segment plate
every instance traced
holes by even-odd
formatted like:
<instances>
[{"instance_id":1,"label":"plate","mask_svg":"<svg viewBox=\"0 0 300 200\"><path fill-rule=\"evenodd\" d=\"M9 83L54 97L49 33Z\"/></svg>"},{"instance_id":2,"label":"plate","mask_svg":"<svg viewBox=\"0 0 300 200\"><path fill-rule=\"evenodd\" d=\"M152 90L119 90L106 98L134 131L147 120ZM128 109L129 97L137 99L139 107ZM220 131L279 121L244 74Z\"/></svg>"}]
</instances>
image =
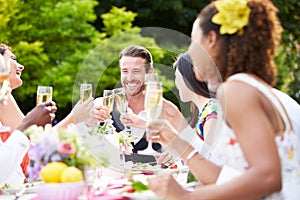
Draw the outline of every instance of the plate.
<instances>
[{"instance_id":1,"label":"plate","mask_svg":"<svg viewBox=\"0 0 300 200\"><path fill-rule=\"evenodd\" d=\"M141 192L125 193L127 192L122 193L122 197L123 196L130 198L132 200L162 200L163 198L157 196L154 192L150 190L146 190L146 191Z\"/></svg>"},{"instance_id":2,"label":"plate","mask_svg":"<svg viewBox=\"0 0 300 200\"><path fill-rule=\"evenodd\" d=\"M155 174L162 169L160 167L159 165L152 165L149 163L132 163L126 162L125 165L125 169L128 174L138 174L151 175Z\"/></svg>"},{"instance_id":3,"label":"plate","mask_svg":"<svg viewBox=\"0 0 300 200\"><path fill-rule=\"evenodd\" d=\"M124 192L124 188L118 188L120 189L116 189L108 190L107 193L113 195L120 195L128 198L132 200L157 200L164 199L159 197L155 194L155 193L150 190L148 190L140 192L134 192L132 193Z\"/></svg>"},{"instance_id":4,"label":"plate","mask_svg":"<svg viewBox=\"0 0 300 200\"><path fill-rule=\"evenodd\" d=\"M4 194L13 195L18 192L25 188L25 190L24 194L28 194L35 193L35 187L43 182L41 182L41 181L39 182L25 183L25 184L17 186L13 186L11 185L6 188L4 188L2 189Z\"/></svg>"}]
</instances>

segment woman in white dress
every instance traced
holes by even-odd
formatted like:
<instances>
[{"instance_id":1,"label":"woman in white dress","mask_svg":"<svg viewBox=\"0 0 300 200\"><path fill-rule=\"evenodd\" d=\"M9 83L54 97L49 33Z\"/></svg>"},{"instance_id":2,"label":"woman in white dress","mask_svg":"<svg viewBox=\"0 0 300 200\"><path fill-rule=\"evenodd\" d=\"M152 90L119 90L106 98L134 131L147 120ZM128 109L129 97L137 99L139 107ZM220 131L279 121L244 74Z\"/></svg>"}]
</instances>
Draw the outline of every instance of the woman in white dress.
<instances>
[{"instance_id":1,"label":"woman in white dress","mask_svg":"<svg viewBox=\"0 0 300 200\"><path fill-rule=\"evenodd\" d=\"M194 191L187 191L178 184L171 175L161 175L150 180L149 187L158 195L168 199L297 199L300 195L299 163L297 159L297 138L293 131L292 118L297 116L289 116L283 107L285 103L274 94L271 87L275 85L276 69L274 59L276 46L280 40L282 28L277 17L277 10L270 0L224 0L212 2L202 10L193 25L192 36L193 41L189 49L198 81L208 81L209 89L217 91L217 98L221 105L227 128L214 150L214 156L223 161L223 165L219 166L214 164L198 153L188 143L177 137L177 133L168 122L157 121L148 125L148 131L154 130L158 126L163 126L158 133L160 138L153 141L162 143L166 148L180 156L190 168L194 174L204 185L199 187ZM214 61L215 65L207 58L209 57Z\"/></svg>"}]
</instances>

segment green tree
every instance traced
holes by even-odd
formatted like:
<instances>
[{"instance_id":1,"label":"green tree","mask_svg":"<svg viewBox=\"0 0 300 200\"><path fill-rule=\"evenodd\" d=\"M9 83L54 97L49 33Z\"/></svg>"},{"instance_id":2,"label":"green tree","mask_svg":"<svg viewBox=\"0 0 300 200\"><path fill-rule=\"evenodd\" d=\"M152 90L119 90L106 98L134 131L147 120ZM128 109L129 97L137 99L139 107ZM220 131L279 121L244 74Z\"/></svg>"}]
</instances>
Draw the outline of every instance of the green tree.
<instances>
[{"instance_id":1,"label":"green tree","mask_svg":"<svg viewBox=\"0 0 300 200\"><path fill-rule=\"evenodd\" d=\"M87 57L81 66L80 70L77 74L76 80L79 80L76 87L79 87L79 83L83 80L88 80L94 83L99 83L95 85L95 96L101 96L103 89L118 87L120 76L118 61L118 55L120 51L129 45L140 45L148 48L152 55L155 69L156 72L160 74L160 78L164 85L165 90L164 93L165 97L171 100L181 107L178 101L178 95L174 89L175 86L174 81L174 71L170 70L177 54L185 51L177 47L167 48L157 45L155 38L145 36L142 32L146 32L151 35L151 29L143 30L137 27L132 27L132 22L137 14L125 10L124 6L123 8L112 7L109 13L102 14L101 17L105 25L102 30L106 30L105 34L109 34L110 37L104 39ZM158 32L154 30L155 33Z\"/></svg>"},{"instance_id":2,"label":"green tree","mask_svg":"<svg viewBox=\"0 0 300 200\"><path fill-rule=\"evenodd\" d=\"M138 14L133 24L140 27L163 27L178 31L187 35L190 35L193 22L200 10L206 5L212 1L210 0L205 0L201 1L195 0L160 0L156 1L136 0L129 1L123 0L99 0L99 5L94 9L97 14L105 13L110 9L112 5L120 7L124 6L128 9ZM286 92L300 103L300 80L299 57L299 45L298 50L296 45L299 44L300 32L299 26L300 26L300 0L288 0L284 1L280 0L272 0L279 10L279 17L284 28L282 45L278 50L278 56L276 59L278 66L278 82L276 87ZM94 23L98 30L102 30L103 22L99 16ZM162 35L161 38L168 39L169 35Z\"/></svg>"},{"instance_id":3,"label":"green tree","mask_svg":"<svg viewBox=\"0 0 300 200\"><path fill-rule=\"evenodd\" d=\"M1 41L6 43L12 46L15 54L19 57L19 62L26 66L22 76L23 80L23 87L14 91L14 95L22 109L25 113L34 106L36 89L38 85L51 85L54 87L53 98L56 102L59 109L57 113L57 118L62 119L71 109L72 103L78 100L79 83L88 82L96 83L95 88L97 91L96 96L102 95L101 93L104 88L113 87L119 80L118 54L121 49L131 44L137 44L152 48L151 51L154 56L156 63L163 59L163 52L157 45L153 39L142 37L139 30L141 29L131 26L136 14L123 8L112 8L109 13L102 15L103 21L105 25L102 32L97 31L90 23L96 18L93 11L93 7L97 4L92 0L81 1L71 0L65 0L45 2L39 0L35 0L25 3L25 0L14 0L9 3L6 1L0 0L3 3L1 9L0 17L5 23L1 23ZM99 74L103 68L103 74Z\"/></svg>"},{"instance_id":4,"label":"green tree","mask_svg":"<svg viewBox=\"0 0 300 200\"><path fill-rule=\"evenodd\" d=\"M123 0L98 0L99 5L95 7L95 11L98 16L109 11L112 6L121 7L125 7L130 10L138 14L135 21L132 23L136 26L141 27L162 27L167 28L181 32L190 35L192 24L197 15L201 9L212 0L159 0L155 1L141 0L133 0L129 1ZM95 25L99 31L104 26L102 21L99 16L95 22Z\"/></svg>"},{"instance_id":5,"label":"green tree","mask_svg":"<svg viewBox=\"0 0 300 200\"><path fill-rule=\"evenodd\" d=\"M278 14L284 29L282 36L283 41L281 46L278 50L278 55L276 59L278 66L278 80L277 87L287 93L296 100L300 103L300 68L299 64L300 58L300 46L299 48L300 40L300 32L299 28L300 24L300 12L299 14L300 6L300 2L297 0L288 0L284 1L278 0L273 0L274 4L280 9Z\"/></svg>"},{"instance_id":6,"label":"green tree","mask_svg":"<svg viewBox=\"0 0 300 200\"><path fill-rule=\"evenodd\" d=\"M19 57L19 62L26 66L22 76L23 84L21 88L14 91L14 95L21 106L23 111L26 112L35 105L35 94L37 85L51 85L55 88L53 98L56 102L59 108L65 108L69 113L70 109L70 104L72 97L73 81L77 70L88 51L95 46L92 41L99 36L97 31L91 24L96 18L93 8L98 3L94 0L79 1L75 0L56 0L50 1L34 0L30 1L20 0L13 0L11 1L1 0L0 17L5 23L1 23L0 27L2 33L0 37L1 41L6 43L12 46L15 54ZM58 115L62 115L63 109L58 109Z\"/></svg>"},{"instance_id":7,"label":"green tree","mask_svg":"<svg viewBox=\"0 0 300 200\"><path fill-rule=\"evenodd\" d=\"M132 23L134 20L137 14L130 11L126 11L125 13L126 8L125 7L121 8L116 8L118 7L113 6L108 13L105 13L101 15L101 17L103 20L104 27L102 30L109 36L115 35L123 31L125 31L129 30L133 28Z\"/></svg>"}]
</instances>

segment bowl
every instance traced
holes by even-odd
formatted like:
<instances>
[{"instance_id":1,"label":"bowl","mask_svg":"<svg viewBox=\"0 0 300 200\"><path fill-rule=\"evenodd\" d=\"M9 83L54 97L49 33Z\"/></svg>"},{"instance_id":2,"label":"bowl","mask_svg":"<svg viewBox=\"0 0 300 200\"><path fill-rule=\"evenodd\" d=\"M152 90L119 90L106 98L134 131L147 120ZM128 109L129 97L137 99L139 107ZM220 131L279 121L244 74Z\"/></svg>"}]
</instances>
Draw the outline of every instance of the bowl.
<instances>
[{"instance_id":1,"label":"bowl","mask_svg":"<svg viewBox=\"0 0 300 200\"><path fill-rule=\"evenodd\" d=\"M36 191L39 200L77 200L80 195L82 191L84 186L84 181L79 181L81 182L61 183L47 183L39 185L35 188L35 193Z\"/></svg>"}]
</instances>

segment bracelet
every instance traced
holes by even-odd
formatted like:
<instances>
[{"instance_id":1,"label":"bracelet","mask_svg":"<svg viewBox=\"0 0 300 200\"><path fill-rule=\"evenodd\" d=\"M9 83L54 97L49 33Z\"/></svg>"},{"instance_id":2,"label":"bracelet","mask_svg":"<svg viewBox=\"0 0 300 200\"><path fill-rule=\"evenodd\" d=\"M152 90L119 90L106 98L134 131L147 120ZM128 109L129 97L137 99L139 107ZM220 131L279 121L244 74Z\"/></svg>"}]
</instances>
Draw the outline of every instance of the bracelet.
<instances>
[{"instance_id":1,"label":"bracelet","mask_svg":"<svg viewBox=\"0 0 300 200\"><path fill-rule=\"evenodd\" d=\"M198 152L195 148L194 150L190 152L186 158L185 164L186 163L187 165L190 159L191 161L192 157L194 157Z\"/></svg>"}]
</instances>

